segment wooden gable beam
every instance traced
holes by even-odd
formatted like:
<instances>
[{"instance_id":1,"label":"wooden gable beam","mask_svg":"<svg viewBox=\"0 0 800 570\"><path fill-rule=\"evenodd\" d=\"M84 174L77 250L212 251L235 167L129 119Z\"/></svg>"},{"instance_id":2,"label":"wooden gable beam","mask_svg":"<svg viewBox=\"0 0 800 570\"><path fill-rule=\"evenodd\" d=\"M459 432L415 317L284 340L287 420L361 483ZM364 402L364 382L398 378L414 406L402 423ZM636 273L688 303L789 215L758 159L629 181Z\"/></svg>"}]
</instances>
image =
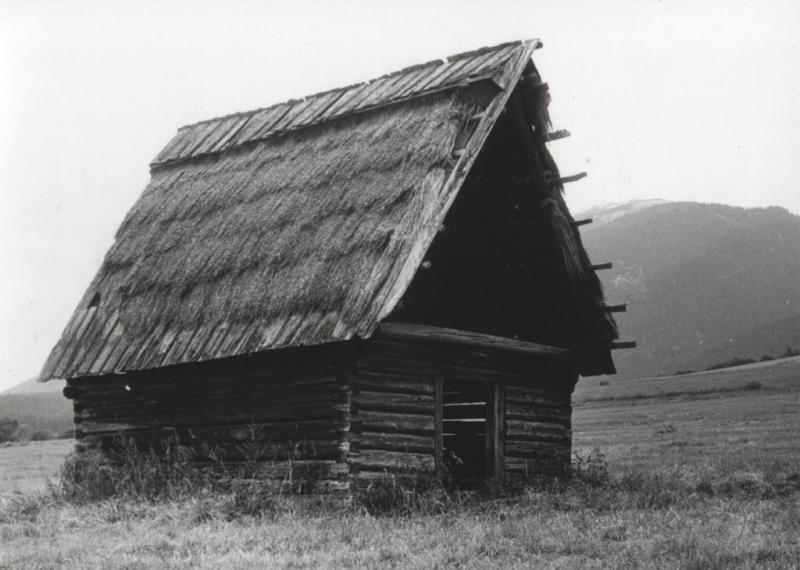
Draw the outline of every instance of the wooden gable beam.
<instances>
[{"instance_id":1,"label":"wooden gable beam","mask_svg":"<svg viewBox=\"0 0 800 570\"><path fill-rule=\"evenodd\" d=\"M622 304L614 305L609 305L603 306L603 310L608 313L612 313L627 312L627 302Z\"/></svg>"},{"instance_id":2,"label":"wooden gable beam","mask_svg":"<svg viewBox=\"0 0 800 570\"><path fill-rule=\"evenodd\" d=\"M561 185L577 181L587 177L587 172L581 172L576 174L555 179L551 181L551 184L556 185Z\"/></svg>"},{"instance_id":3,"label":"wooden gable beam","mask_svg":"<svg viewBox=\"0 0 800 570\"><path fill-rule=\"evenodd\" d=\"M605 263L603 263L594 265L590 265L589 268L590 270L595 271L610 269L613 267L613 263L609 262Z\"/></svg>"},{"instance_id":4,"label":"wooden gable beam","mask_svg":"<svg viewBox=\"0 0 800 570\"><path fill-rule=\"evenodd\" d=\"M636 341L615 341L611 343L611 350L629 349L633 349L638 347Z\"/></svg>"},{"instance_id":5,"label":"wooden gable beam","mask_svg":"<svg viewBox=\"0 0 800 570\"><path fill-rule=\"evenodd\" d=\"M577 220L571 223L575 227L579 227L585 225L587 225L593 223L593 219L589 218L585 219Z\"/></svg>"},{"instance_id":6,"label":"wooden gable beam","mask_svg":"<svg viewBox=\"0 0 800 570\"><path fill-rule=\"evenodd\" d=\"M548 142L563 139L571 136L571 133L567 130L562 129L562 130L553 131L540 136L540 140L543 142Z\"/></svg>"}]
</instances>

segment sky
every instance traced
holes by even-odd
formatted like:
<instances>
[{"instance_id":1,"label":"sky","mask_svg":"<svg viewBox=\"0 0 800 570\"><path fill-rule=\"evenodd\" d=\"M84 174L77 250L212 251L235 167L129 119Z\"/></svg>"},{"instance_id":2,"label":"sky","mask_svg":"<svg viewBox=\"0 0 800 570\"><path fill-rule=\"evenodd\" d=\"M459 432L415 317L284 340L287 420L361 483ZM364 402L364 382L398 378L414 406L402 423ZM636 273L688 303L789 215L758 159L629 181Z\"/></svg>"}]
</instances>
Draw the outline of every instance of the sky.
<instances>
[{"instance_id":1,"label":"sky","mask_svg":"<svg viewBox=\"0 0 800 570\"><path fill-rule=\"evenodd\" d=\"M200 0L166 2L0 1L0 391L37 374L113 240L115 230L148 181L148 163L182 125L366 80L413 64L511 40L540 38L545 46L533 58L550 87L554 128L570 130L572 137L549 144L564 175L587 170L589 177L567 187L566 198L574 212L604 203L646 198L716 202L751 207L778 205L800 214L800 3L771 1L487 1L371 1L216 2Z\"/></svg>"}]
</instances>

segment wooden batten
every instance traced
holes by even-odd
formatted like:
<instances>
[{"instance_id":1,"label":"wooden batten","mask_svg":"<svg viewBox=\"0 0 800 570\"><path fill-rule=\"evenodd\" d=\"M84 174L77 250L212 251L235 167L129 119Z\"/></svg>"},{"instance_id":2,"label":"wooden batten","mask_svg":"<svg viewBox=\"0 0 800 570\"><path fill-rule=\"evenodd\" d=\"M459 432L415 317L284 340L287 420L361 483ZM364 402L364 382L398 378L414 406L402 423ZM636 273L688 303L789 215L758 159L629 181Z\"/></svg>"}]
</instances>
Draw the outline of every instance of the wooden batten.
<instances>
[{"instance_id":1,"label":"wooden batten","mask_svg":"<svg viewBox=\"0 0 800 570\"><path fill-rule=\"evenodd\" d=\"M568 176L555 179L551 181L551 185L555 186L559 186L565 184L575 182L587 177L588 176L586 172L581 172L576 174Z\"/></svg>"},{"instance_id":2,"label":"wooden batten","mask_svg":"<svg viewBox=\"0 0 800 570\"><path fill-rule=\"evenodd\" d=\"M567 130L564 129L546 133L539 138L543 142L549 142L558 140L566 138L571 136L571 133Z\"/></svg>"},{"instance_id":3,"label":"wooden batten","mask_svg":"<svg viewBox=\"0 0 800 570\"><path fill-rule=\"evenodd\" d=\"M568 349L484 334L432 326L405 323L392 322L380 324L379 335L423 343L444 343L481 350L489 350L527 355L541 356L566 361L572 356Z\"/></svg>"}]
</instances>

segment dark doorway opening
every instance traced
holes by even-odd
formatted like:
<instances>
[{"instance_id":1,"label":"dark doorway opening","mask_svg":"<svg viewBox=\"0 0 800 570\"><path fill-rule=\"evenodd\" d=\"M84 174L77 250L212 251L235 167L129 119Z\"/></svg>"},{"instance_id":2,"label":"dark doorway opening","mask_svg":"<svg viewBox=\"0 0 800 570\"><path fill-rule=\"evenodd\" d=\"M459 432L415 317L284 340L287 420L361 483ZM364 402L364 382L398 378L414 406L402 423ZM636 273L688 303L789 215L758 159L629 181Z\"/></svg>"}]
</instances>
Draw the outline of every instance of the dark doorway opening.
<instances>
[{"instance_id":1,"label":"dark doorway opening","mask_svg":"<svg viewBox=\"0 0 800 570\"><path fill-rule=\"evenodd\" d=\"M483 487L489 472L489 464L487 450L487 435L489 431L488 418L491 400L491 387L489 383L482 382L445 379L443 385L442 418L443 426L442 430L443 462L449 473L454 485L463 488Z\"/></svg>"}]
</instances>

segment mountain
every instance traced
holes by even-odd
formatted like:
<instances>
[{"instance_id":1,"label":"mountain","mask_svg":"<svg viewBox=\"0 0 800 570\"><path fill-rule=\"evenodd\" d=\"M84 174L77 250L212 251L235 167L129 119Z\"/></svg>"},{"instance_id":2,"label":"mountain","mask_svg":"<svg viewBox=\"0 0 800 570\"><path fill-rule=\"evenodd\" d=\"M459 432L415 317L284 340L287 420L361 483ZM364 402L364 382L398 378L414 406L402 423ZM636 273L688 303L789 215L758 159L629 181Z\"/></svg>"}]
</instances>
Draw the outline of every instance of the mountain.
<instances>
[{"instance_id":1,"label":"mountain","mask_svg":"<svg viewBox=\"0 0 800 570\"><path fill-rule=\"evenodd\" d=\"M55 380L47 382L38 382L38 378L30 378L24 382L0 392L0 395L23 394L52 393L61 393L66 383L62 380Z\"/></svg>"},{"instance_id":2,"label":"mountain","mask_svg":"<svg viewBox=\"0 0 800 570\"><path fill-rule=\"evenodd\" d=\"M787 347L800 348L800 217L778 207L748 209L722 205L686 202L638 201L592 209L576 217L592 217L595 223L582 227L582 238L594 263L613 261L614 268L600 272L609 304L628 302L628 312L618 316L621 338L638 340L638 349L615 352L615 358L622 376L649 376L690 369L697 370L736 357L758 358L764 354L781 355Z\"/></svg>"}]
</instances>

